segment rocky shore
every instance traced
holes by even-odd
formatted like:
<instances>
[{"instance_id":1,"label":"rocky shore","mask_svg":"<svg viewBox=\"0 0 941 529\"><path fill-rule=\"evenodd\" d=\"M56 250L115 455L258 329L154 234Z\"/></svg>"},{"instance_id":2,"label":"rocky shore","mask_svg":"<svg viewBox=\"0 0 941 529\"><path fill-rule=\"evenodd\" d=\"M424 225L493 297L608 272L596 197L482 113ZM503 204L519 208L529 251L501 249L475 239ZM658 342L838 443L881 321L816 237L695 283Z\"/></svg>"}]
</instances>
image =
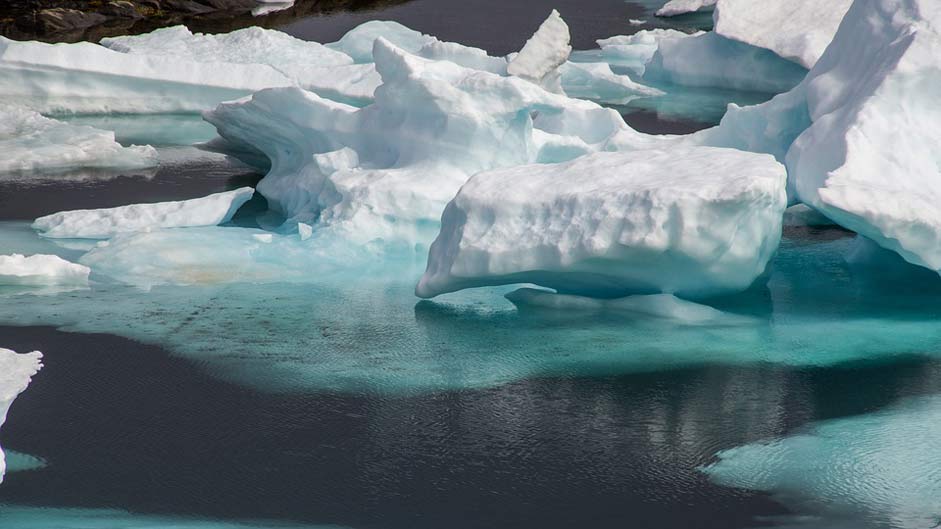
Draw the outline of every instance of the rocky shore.
<instances>
[{"instance_id":1,"label":"rocky shore","mask_svg":"<svg viewBox=\"0 0 941 529\"><path fill-rule=\"evenodd\" d=\"M251 25L274 26L305 16L336 11L352 11L402 3L409 0L297 0L293 6L256 17L252 11L262 5L258 0L10 0L0 13L0 35L19 40L38 40L52 42L96 41L110 36L145 33L160 27L183 24L195 31L214 32L230 31Z\"/></svg>"}]
</instances>

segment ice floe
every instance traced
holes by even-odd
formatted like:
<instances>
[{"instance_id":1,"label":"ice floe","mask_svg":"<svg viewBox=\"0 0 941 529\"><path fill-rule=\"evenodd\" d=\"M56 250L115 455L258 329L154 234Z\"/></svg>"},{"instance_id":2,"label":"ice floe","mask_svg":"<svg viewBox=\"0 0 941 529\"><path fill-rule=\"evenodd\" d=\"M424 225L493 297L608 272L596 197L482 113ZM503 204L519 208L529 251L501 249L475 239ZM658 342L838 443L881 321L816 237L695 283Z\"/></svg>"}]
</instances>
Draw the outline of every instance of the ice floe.
<instances>
[{"instance_id":1,"label":"ice floe","mask_svg":"<svg viewBox=\"0 0 941 529\"><path fill-rule=\"evenodd\" d=\"M465 288L516 283L533 283L569 294L608 297L661 292L686 296L701 296L745 289L760 275L777 247L785 203L785 170L769 156L756 156L734 150L697 148L592 154L564 164L514 167L477 174L462 188L443 214L441 231L430 250L427 270L415 292L423 298Z\"/></svg>"},{"instance_id":2,"label":"ice floe","mask_svg":"<svg viewBox=\"0 0 941 529\"><path fill-rule=\"evenodd\" d=\"M43 355L37 351L20 355L9 349L0 348L0 428L4 424L11 406L18 395L26 390L33 376L37 374L42 367L41 360ZM0 482L2 482L6 467L4 453L0 449Z\"/></svg>"},{"instance_id":3,"label":"ice floe","mask_svg":"<svg viewBox=\"0 0 941 529\"><path fill-rule=\"evenodd\" d=\"M715 6L714 20L716 33L727 38L769 50L786 59L791 60L807 68L812 68L830 43L853 0L828 0L824 2L816 0L766 0L758 4L751 0L718 0Z\"/></svg>"},{"instance_id":4,"label":"ice floe","mask_svg":"<svg viewBox=\"0 0 941 529\"><path fill-rule=\"evenodd\" d=\"M33 228L41 232L44 237L65 238L105 239L120 233L151 230L161 228L192 227L211 226L228 222L239 208L253 196L254 190L248 186L231 191L217 193L201 198L179 201L143 204L136 204L104 209L64 211L39 218L33 224Z\"/></svg>"},{"instance_id":5,"label":"ice floe","mask_svg":"<svg viewBox=\"0 0 941 529\"><path fill-rule=\"evenodd\" d=\"M87 283L90 272L88 267L70 262L55 255L37 254L27 256L15 253L10 255L0 255L0 285L25 285L32 286L55 285L83 285Z\"/></svg>"},{"instance_id":6,"label":"ice floe","mask_svg":"<svg viewBox=\"0 0 941 529\"><path fill-rule=\"evenodd\" d=\"M662 7L656 11L656 16L666 17L675 16L713 8L716 4L717 0L670 0Z\"/></svg>"},{"instance_id":7,"label":"ice floe","mask_svg":"<svg viewBox=\"0 0 941 529\"><path fill-rule=\"evenodd\" d=\"M115 133L87 126L71 124L45 117L27 108L0 103L0 179L14 175L29 175L39 172L50 176L63 171L88 170L136 170L155 166L157 162L157 152L153 147L147 146L124 147L115 141Z\"/></svg>"},{"instance_id":8,"label":"ice floe","mask_svg":"<svg viewBox=\"0 0 941 529\"><path fill-rule=\"evenodd\" d=\"M526 79L541 85L554 92L561 92L561 86L558 72L558 68L567 61L572 50L569 28L557 11L553 10L548 18L541 25L536 32L525 44L521 51L508 63L507 72L512 75Z\"/></svg>"}]
</instances>

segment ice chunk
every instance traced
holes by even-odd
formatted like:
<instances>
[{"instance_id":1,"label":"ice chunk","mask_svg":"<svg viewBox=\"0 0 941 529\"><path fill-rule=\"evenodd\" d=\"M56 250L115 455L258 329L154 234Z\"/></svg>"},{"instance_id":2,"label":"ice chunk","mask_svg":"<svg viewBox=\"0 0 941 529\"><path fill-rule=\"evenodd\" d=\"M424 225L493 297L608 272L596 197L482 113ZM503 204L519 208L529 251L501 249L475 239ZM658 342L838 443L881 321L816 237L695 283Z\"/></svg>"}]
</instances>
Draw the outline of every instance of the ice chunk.
<instances>
[{"instance_id":1,"label":"ice chunk","mask_svg":"<svg viewBox=\"0 0 941 529\"><path fill-rule=\"evenodd\" d=\"M0 428L4 424L9 410L13 402L18 395L26 390L33 376L37 374L42 367L41 361L42 355L39 351L24 354L20 354L8 349L0 348ZM2 482L5 471L5 458L2 450L0 450L0 482Z\"/></svg>"},{"instance_id":2,"label":"ice chunk","mask_svg":"<svg viewBox=\"0 0 941 529\"><path fill-rule=\"evenodd\" d=\"M659 318L689 325L710 325L748 322L747 318L741 318L727 314L708 306L680 299L670 294L637 295L611 299L602 299L560 294L531 288L522 288L509 293L505 297L520 308L540 308L570 312L592 312L621 313L643 317Z\"/></svg>"},{"instance_id":3,"label":"ice chunk","mask_svg":"<svg viewBox=\"0 0 941 529\"><path fill-rule=\"evenodd\" d=\"M210 108L219 102L234 99L266 87L294 85L294 81L267 64L236 64L224 62L199 62L178 58L172 54L140 55L119 52L88 42L69 44L48 44L37 42L20 42L0 37L0 92L5 102L24 106L43 113L121 113L190 112Z\"/></svg>"},{"instance_id":4,"label":"ice chunk","mask_svg":"<svg viewBox=\"0 0 941 529\"><path fill-rule=\"evenodd\" d=\"M657 50L646 65L644 80L670 83L688 86L721 88L774 93L785 92L799 84L808 72L803 67L781 58L767 50L727 39L713 32L685 38L667 38L659 41Z\"/></svg>"},{"instance_id":5,"label":"ice chunk","mask_svg":"<svg viewBox=\"0 0 941 529\"><path fill-rule=\"evenodd\" d=\"M80 125L74 125L48 118L25 108L0 103L0 179L4 173L28 177L37 172L48 174L79 169L100 170L133 170L157 166L157 152L153 147L147 146L124 147L117 143L113 132Z\"/></svg>"},{"instance_id":6,"label":"ice chunk","mask_svg":"<svg viewBox=\"0 0 941 529\"><path fill-rule=\"evenodd\" d=\"M223 192L196 199L158 203L138 204L103 209L64 211L39 218L33 224L33 228L41 232L43 236L53 238L71 238L104 239L118 233L140 231L159 228L209 226L228 222L239 208L252 197L254 190L248 186L233 191Z\"/></svg>"},{"instance_id":7,"label":"ice chunk","mask_svg":"<svg viewBox=\"0 0 941 529\"><path fill-rule=\"evenodd\" d=\"M711 8L716 4L717 0L670 0L662 7L656 11L656 16L667 17L674 16L694 12Z\"/></svg>"},{"instance_id":8,"label":"ice chunk","mask_svg":"<svg viewBox=\"0 0 941 529\"><path fill-rule=\"evenodd\" d=\"M646 24L647 21L642 19L629 19L628 23L634 26L640 26Z\"/></svg>"},{"instance_id":9,"label":"ice chunk","mask_svg":"<svg viewBox=\"0 0 941 529\"><path fill-rule=\"evenodd\" d=\"M727 38L769 50L786 59L794 61L808 69L813 67L830 43L853 0L828 0L824 2L817 0L764 0L758 5L752 0L718 0L714 15L714 32Z\"/></svg>"},{"instance_id":10,"label":"ice chunk","mask_svg":"<svg viewBox=\"0 0 941 529\"><path fill-rule=\"evenodd\" d=\"M253 8L251 12L252 16L263 16L271 13L288 9L294 6L294 0L257 0L263 5Z\"/></svg>"},{"instance_id":11,"label":"ice chunk","mask_svg":"<svg viewBox=\"0 0 941 529\"><path fill-rule=\"evenodd\" d=\"M536 32L526 43L520 52L508 64L507 73L542 85L553 91L558 91L557 69L567 61L572 50L569 28L557 11L553 10Z\"/></svg>"},{"instance_id":12,"label":"ice chunk","mask_svg":"<svg viewBox=\"0 0 941 529\"><path fill-rule=\"evenodd\" d=\"M396 22L374 20L362 24L345 34L339 41L325 45L329 48L346 54L356 62L365 64L374 62L373 51L375 41L381 37L397 47L415 54L425 46L438 42L436 38L416 31Z\"/></svg>"},{"instance_id":13,"label":"ice chunk","mask_svg":"<svg viewBox=\"0 0 941 529\"><path fill-rule=\"evenodd\" d=\"M0 255L0 285L82 285L87 284L90 269L83 265L72 263L55 255L37 254L26 256L22 254L14 254L10 255Z\"/></svg>"},{"instance_id":14,"label":"ice chunk","mask_svg":"<svg viewBox=\"0 0 941 529\"><path fill-rule=\"evenodd\" d=\"M850 8L831 45L799 87L757 107L731 108L718 128L704 132L697 138L705 143L772 153L786 164L789 173L788 190L792 202L803 201L836 222L900 254L909 262L941 271L941 186L939 182L941 131L937 126L941 113L934 94L941 90L941 36L938 29L941 18L941 6L928 0L860 0Z\"/></svg>"},{"instance_id":15,"label":"ice chunk","mask_svg":"<svg viewBox=\"0 0 941 529\"><path fill-rule=\"evenodd\" d=\"M298 227L299 238L303 241L308 239L312 236L313 232L313 227L310 225L305 223L299 222L297 227Z\"/></svg>"},{"instance_id":16,"label":"ice chunk","mask_svg":"<svg viewBox=\"0 0 941 529\"><path fill-rule=\"evenodd\" d=\"M608 65L626 68L637 74L643 74L646 65L653 56L662 41L687 38L693 36L699 35L703 33L689 34L671 29L659 29L643 30L628 36L617 36L598 40L597 43L600 49L600 55L594 51L576 51L571 54L574 62L590 62L599 58Z\"/></svg>"},{"instance_id":17,"label":"ice chunk","mask_svg":"<svg viewBox=\"0 0 941 529\"><path fill-rule=\"evenodd\" d=\"M745 289L760 275L777 247L785 203L785 170L770 157L714 148L692 148L688 150L657 150L591 154L564 164L516 167L478 174L465 184L443 214L441 231L430 250L427 270L416 288L417 296L429 297L470 287L530 282L568 294L604 297L663 292L685 296L700 296Z\"/></svg>"},{"instance_id":18,"label":"ice chunk","mask_svg":"<svg viewBox=\"0 0 941 529\"><path fill-rule=\"evenodd\" d=\"M600 102L616 104L624 104L635 98L662 95L662 91L643 85L632 80L628 76L615 74L607 63L589 63L567 62L560 67L561 81L564 91L568 96Z\"/></svg>"},{"instance_id":19,"label":"ice chunk","mask_svg":"<svg viewBox=\"0 0 941 529\"><path fill-rule=\"evenodd\" d=\"M941 478L941 466L936 455L941 449L941 398L931 397L907 402L876 413L820 423L800 433L781 439L734 448L718 453L719 461L703 470L721 485L752 489L772 493L795 511L794 522L787 527L802 528L832 527L869 529L878 527L917 528L935 527L941 517Z\"/></svg>"},{"instance_id":20,"label":"ice chunk","mask_svg":"<svg viewBox=\"0 0 941 529\"><path fill-rule=\"evenodd\" d=\"M469 176L480 171L526 163L567 160L584 153L662 141L631 131L617 112L589 102L553 94L525 80L467 68L445 61L434 61L417 57L379 38L374 51L376 66L383 79L374 103L361 109L327 100L299 89L274 89L259 92L244 100L222 104L205 116L225 138L264 152L272 161L272 169L257 187L271 207L296 223L319 221L320 227L331 226L344 231L351 239L364 243L379 239L425 245L435 237L442 209Z\"/></svg>"}]
</instances>

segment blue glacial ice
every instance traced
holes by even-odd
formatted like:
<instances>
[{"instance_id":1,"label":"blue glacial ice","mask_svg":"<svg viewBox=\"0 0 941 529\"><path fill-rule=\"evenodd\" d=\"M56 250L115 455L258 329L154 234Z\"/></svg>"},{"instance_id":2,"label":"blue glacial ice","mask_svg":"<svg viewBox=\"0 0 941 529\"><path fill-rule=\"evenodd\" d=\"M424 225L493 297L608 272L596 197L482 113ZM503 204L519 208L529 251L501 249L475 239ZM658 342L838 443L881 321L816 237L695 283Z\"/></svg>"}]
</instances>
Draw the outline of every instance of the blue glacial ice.
<instances>
[{"instance_id":1,"label":"blue glacial ice","mask_svg":"<svg viewBox=\"0 0 941 529\"><path fill-rule=\"evenodd\" d=\"M9 410L17 396L26 390L33 376L37 374L42 367L41 360L43 355L37 351L24 354L20 354L8 349L0 348L0 428L6 420ZM2 482L6 468L5 457L1 448L0 450L0 482Z\"/></svg>"},{"instance_id":2,"label":"blue glacial ice","mask_svg":"<svg viewBox=\"0 0 941 529\"><path fill-rule=\"evenodd\" d=\"M941 468L937 456L941 448L941 398L929 397L899 403L885 410L865 415L822 422L790 436L726 450L718 454L718 461L703 470L719 484L768 492L794 511L794 515L776 520L776 526L798 528L867 529L882 528L905 529L935 528L941 519ZM938 373L926 373L928 379Z\"/></svg>"}]
</instances>

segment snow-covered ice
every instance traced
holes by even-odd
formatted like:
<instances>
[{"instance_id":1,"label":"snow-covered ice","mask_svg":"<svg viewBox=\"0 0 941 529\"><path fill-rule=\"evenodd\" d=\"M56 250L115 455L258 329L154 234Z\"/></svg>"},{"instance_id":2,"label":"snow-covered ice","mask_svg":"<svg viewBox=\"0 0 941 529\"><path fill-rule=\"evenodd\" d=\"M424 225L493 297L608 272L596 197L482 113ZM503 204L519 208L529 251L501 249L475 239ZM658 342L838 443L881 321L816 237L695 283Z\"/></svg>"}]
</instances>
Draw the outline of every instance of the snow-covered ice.
<instances>
[{"instance_id":1,"label":"snow-covered ice","mask_svg":"<svg viewBox=\"0 0 941 529\"><path fill-rule=\"evenodd\" d=\"M39 218L33 224L33 228L41 232L44 237L65 238L105 239L119 233L141 231L162 228L210 226L228 222L239 208L253 196L254 188L244 187L232 191L217 193L205 197L187 200L157 203L135 204L111 208L88 210L77 210L60 212Z\"/></svg>"},{"instance_id":2,"label":"snow-covered ice","mask_svg":"<svg viewBox=\"0 0 941 529\"><path fill-rule=\"evenodd\" d=\"M124 147L117 143L113 132L80 125L74 125L45 117L34 111L21 107L0 103L0 179L5 174L30 174L38 172L53 174L67 170L72 171L79 169L98 170L133 170L151 167L157 165L157 151L149 146L138 146Z\"/></svg>"},{"instance_id":3,"label":"snow-covered ice","mask_svg":"<svg viewBox=\"0 0 941 529\"><path fill-rule=\"evenodd\" d=\"M715 148L693 148L592 154L564 164L520 166L478 174L465 184L443 214L441 231L430 250L427 270L416 288L416 295L425 298L470 287L531 282L563 293L600 297L615 297L633 294L667 293L695 297L746 289L759 275L778 246L785 203L785 170L769 156Z\"/></svg>"},{"instance_id":4,"label":"snow-covered ice","mask_svg":"<svg viewBox=\"0 0 941 529\"><path fill-rule=\"evenodd\" d=\"M33 376L37 374L42 367L41 360L43 355L37 351L20 355L9 349L0 348L0 428L5 423L9 409L19 394L26 390ZM0 482L2 482L5 471L5 459L2 449L0 449Z\"/></svg>"},{"instance_id":5,"label":"snow-covered ice","mask_svg":"<svg viewBox=\"0 0 941 529\"><path fill-rule=\"evenodd\" d=\"M656 16L667 17L674 16L713 8L716 4L717 0L670 0L662 7L656 11Z\"/></svg>"},{"instance_id":6,"label":"snow-covered ice","mask_svg":"<svg viewBox=\"0 0 941 529\"><path fill-rule=\"evenodd\" d=\"M936 50L941 49L941 5L929 0L858 0L850 9L831 45L798 87L759 106L739 108L732 106L719 127L700 133L695 140L703 143L771 153L784 162L788 170L788 193L792 202L802 201L841 225L863 235L903 256L909 262L941 271L941 185L939 180L941 128L937 127L941 114L934 95L941 90L941 60Z\"/></svg>"},{"instance_id":7,"label":"snow-covered ice","mask_svg":"<svg viewBox=\"0 0 941 529\"><path fill-rule=\"evenodd\" d=\"M786 59L794 61L807 68L812 68L830 43L853 0L764 0L758 4L753 0L719 0L715 7L714 20L715 32L724 37L769 50Z\"/></svg>"},{"instance_id":8,"label":"snow-covered ice","mask_svg":"<svg viewBox=\"0 0 941 529\"><path fill-rule=\"evenodd\" d=\"M567 61L572 51L571 40L568 26L555 9L547 18L515 57L509 61L507 72L511 75L523 78L543 86L551 91L561 91L558 68Z\"/></svg>"},{"instance_id":9,"label":"snow-covered ice","mask_svg":"<svg viewBox=\"0 0 941 529\"><path fill-rule=\"evenodd\" d=\"M33 286L56 285L82 285L87 284L90 271L88 267L70 262L55 255L37 254L27 256L15 253L10 255L0 255L0 285L29 285Z\"/></svg>"}]
</instances>

